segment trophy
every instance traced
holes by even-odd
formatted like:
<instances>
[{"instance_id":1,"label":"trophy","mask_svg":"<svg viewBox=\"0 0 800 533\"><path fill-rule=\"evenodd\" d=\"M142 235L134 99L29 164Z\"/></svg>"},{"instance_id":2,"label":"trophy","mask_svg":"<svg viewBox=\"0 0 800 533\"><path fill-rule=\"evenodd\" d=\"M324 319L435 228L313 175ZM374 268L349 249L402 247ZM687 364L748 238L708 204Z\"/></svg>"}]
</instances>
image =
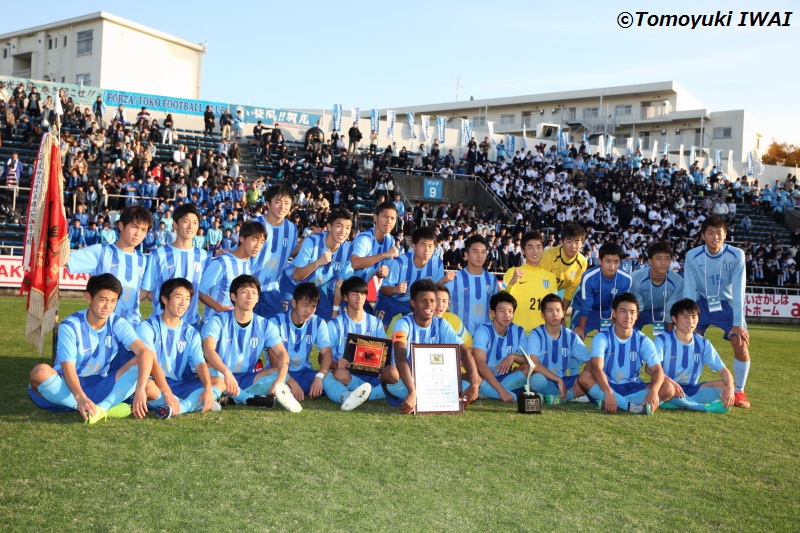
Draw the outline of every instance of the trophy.
<instances>
[{"instance_id":1,"label":"trophy","mask_svg":"<svg viewBox=\"0 0 800 533\"><path fill-rule=\"evenodd\" d=\"M539 393L530 391L530 379L535 367L535 365L528 354L521 348L520 349L528 364L528 371L525 383L524 391L518 394L518 412L524 414L541 414L541 407L543 403L543 398Z\"/></svg>"}]
</instances>

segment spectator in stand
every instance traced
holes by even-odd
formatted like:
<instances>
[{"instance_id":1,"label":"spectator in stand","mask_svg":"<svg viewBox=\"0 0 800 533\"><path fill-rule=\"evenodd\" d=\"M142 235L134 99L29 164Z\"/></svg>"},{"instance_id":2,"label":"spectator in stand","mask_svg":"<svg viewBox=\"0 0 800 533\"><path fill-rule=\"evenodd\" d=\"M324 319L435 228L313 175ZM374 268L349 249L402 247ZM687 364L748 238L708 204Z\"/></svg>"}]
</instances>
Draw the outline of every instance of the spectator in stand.
<instances>
[{"instance_id":1,"label":"spectator in stand","mask_svg":"<svg viewBox=\"0 0 800 533\"><path fill-rule=\"evenodd\" d=\"M236 141L241 141L244 135L244 129L245 123L242 110L237 110L235 118L233 116L234 136Z\"/></svg>"},{"instance_id":2,"label":"spectator in stand","mask_svg":"<svg viewBox=\"0 0 800 533\"><path fill-rule=\"evenodd\" d=\"M231 127L233 123L233 118L229 108L226 108L219 120L220 124L221 134L223 140L228 141L230 140Z\"/></svg>"},{"instance_id":3,"label":"spectator in stand","mask_svg":"<svg viewBox=\"0 0 800 533\"><path fill-rule=\"evenodd\" d=\"M358 127L358 123L354 122L352 127L348 130L348 134L349 144L347 150L348 155L355 154L358 147L358 143L362 140L362 135Z\"/></svg>"},{"instance_id":4,"label":"spectator in stand","mask_svg":"<svg viewBox=\"0 0 800 533\"><path fill-rule=\"evenodd\" d=\"M211 105L207 105L204 114L204 129L203 136L212 136L215 123L215 115L212 109Z\"/></svg>"}]
</instances>

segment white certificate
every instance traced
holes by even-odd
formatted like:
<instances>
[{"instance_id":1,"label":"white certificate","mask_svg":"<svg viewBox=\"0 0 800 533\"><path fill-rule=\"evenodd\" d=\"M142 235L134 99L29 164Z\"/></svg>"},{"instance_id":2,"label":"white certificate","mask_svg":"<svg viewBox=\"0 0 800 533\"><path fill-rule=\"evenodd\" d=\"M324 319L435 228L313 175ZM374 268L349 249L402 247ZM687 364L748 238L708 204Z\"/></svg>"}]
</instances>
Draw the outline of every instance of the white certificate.
<instances>
[{"instance_id":1,"label":"white certificate","mask_svg":"<svg viewBox=\"0 0 800 533\"><path fill-rule=\"evenodd\" d=\"M463 405L461 401L461 364L458 344L412 344L411 350L412 366L412 371L416 389L416 403L415 414L452 413L463 413Z\"/></svg>"}]
</instances>

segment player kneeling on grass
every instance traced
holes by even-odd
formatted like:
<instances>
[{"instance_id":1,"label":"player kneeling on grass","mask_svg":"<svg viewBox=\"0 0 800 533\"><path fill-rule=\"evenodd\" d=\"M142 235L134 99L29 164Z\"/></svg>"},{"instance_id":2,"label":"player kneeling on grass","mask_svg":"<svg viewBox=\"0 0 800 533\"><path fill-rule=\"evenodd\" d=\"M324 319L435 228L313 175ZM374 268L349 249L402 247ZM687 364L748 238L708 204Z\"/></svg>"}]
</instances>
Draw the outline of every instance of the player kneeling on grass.
<instances>
[{"instance_id":1,"label":"player kneeling on grass","mask_svg":"<svg viewBox=\"0 0 800 533\"><path fill-rule=\"evenodd\" d=\"M545 404L557 404L564 400L568 401L582 396L586 393L577 382L578 375L566 375L571 362L581 365L589 361L589 353L584 343L577 334L562 325L564 314L564 303L558 295L550 294L542 298L541 305L544 323L531 331L527 341L527 351L535 365L534 372L531 378L531 388L544 396Z\"/></svg>"},{"instance_id":2,"label":"player kneeling on grass","mask_svg":"<svg viewBox=\"0 0 800 533\"><path fill-rule=\"evenodd\" d=\"M342 404L342 410L347 411L353 410L368 400L376 400L385 398L385 394L381 386L379 377L352 375L349 370L349 362L343 357L346 347L347 337L350 333L367 336L385 338L384 326L379 318L364 311L368 290L367 284L361 277L353 276L342 283L340 290L342 299L346 306L343 312L328 323L328 333L332 348L333 362L333 371L325 374L323 384L325 392L330 400Z\"/></svg>"},{"instance_id":3,"label":"player kneeling on grass","mask_svg":"<svg viewBox=\"0 0 800 533\"><path fill-rule=\"evenodd\" d=\"M523 327L513 323L517 302L513 296L505 291L492 296L490 300L490 316L492 320L479 326L475 333L472 350L478 372L483 380L479 389L480 394L487 398L499 399L506 403L516 402L516 394L512 391L522 388L525 384L526 376L521 370L510 371L514 362L521 363L525 360L519 355L520 347L527 341Z\"/></svg>"},{"instance_id":4,"label":"player kneeling on grass","mask_svg":"<svg viewBox=\"0 0 800 533\"><path fill-rule=\"evenodd\" d=\"M447 321L434 316L436 305L437 286L432 280L418 280L412 284L410 291L412 312L396 322L393 337L393 365L387 366L381 378L388 404L401 407L403 413L412 413L416 405L416 392L413 380L408 344L454 344L459 345L463 365L466 369L469 377L469 383L464 383L466 400L469 404L477 398L481 379L477 371L474 360L466 347Z\"/></svg>"},{"instance_id":5,"label":"player kneeling on grass","mask_svg":"<svg viewBox=\"0 0 800 533\"><path fill-rule=\"evenodd\" d=\"M153 365L153 380L147 384L148 404L158 417L163 419L194 411L220 410L220 406L216 401L225 387L222 377L211 377L203 353L200 334L193 325L183 320L192 305L194 290L192 282L185 278L172 278L162 283L158 291L161 310L137 326L136 331L141 340L151 349L155 351L157 363Z\"/></svg>"},{"instance_id":6,"label":"player kneeling on grass","mask_svg":"<svg viewBox=\"0 0 800 533\"><path fill-rule=\"evenodd\" d=\"M592 343L591 358L585 369L578 377L579 386L596 400L599 408L608 412L616 412L617 408L637 413L651 415L659 406L660 401L668 401L674 395L674 389L671 383L665 380L660 358L651 340L634 327L638 316L638 301L632 293L627 292L617 295L612 302L612 327L602 330L595 335ZM651 379L650 383L643 382L639 377L642 364L647 364Z\"/></svg>"},{"instance_id":7,"label":"player kneeling on grass","mask_svg":"<svg viewBox=\"0 0 800 533\"><path fill-rule=\"evenodd\" d=\"M667 379L675 389L675 396L661 407L679 407L692 410L716 413L726 413L734 403L734 382L732 374L721 360L719 355L709 340L695 332L699 321L700 309L696 302L688 298L677 301L671 308L670 315L675 329L656 337L654 343L658 354L663 360L662 365ZM699 382L704 364L719 374L720 379L708 382Z\"/></svg>"},{"instance_id":8,"label":"player kneeling on grass","mask_svg":"<svg viewBox=\"0 0 800 533\"><path fill-rule=\"evenodd\" d=\"M303 401L306 394L315 399L323 394L323 378L330 368L332 357L327 325L324 320L315 314L320 297L320 291L315 284L306 282L295 286L290 310L279 314L270 319L270 323L278 329L289 356L289 385L295 398L299 401ZM320 372L313 371L310 355L315 344L319 351ZM279 366L278 354L271 350L269 358L269 367Z\"/></svg>"},{"instance_id":9,"label":"player kneeling on grass","mask_svg":"<svg viewBox=\"0 0 800 533\"><path fill-rule=\"evenodd\" d=\"M37 365L30 373L29 394L35 405L54 412L77 410L90 425L108 417L125 417L133 413L135 417L142 418L147 414L146 386L156 355L138 338L129 322L113 313L123 289L118 279L107 273L90 277L85 296L90 308L71 315L59 325L57 350L54 367L44 364ZM117 355L119 343L135 355L115 372L109 375L109 366ZM132 406L122 402L132 395Z\"/></svg>"},{"instance_id":10,"label":"player kneeling on grass","mask_svg":"<svg viewBox=\"0 0 800 533\"><path fill-rule=\"evenodd\" d=\"M234 309L215 314L205 324L202 331L202 346L206 361L212 369L211 376L221 376L224 380L226 404L237 403L266 407L272 407L274 398L290 412L300 412L302 408L287 385L289 356L282 342L278 329L266 319L252 312L260 296L260 285L257 279L250 275L239 275L231 282L229 295ZM270 349L276 357L274 367L255 370L264 349Z\"/></svg>"}]
</instances>

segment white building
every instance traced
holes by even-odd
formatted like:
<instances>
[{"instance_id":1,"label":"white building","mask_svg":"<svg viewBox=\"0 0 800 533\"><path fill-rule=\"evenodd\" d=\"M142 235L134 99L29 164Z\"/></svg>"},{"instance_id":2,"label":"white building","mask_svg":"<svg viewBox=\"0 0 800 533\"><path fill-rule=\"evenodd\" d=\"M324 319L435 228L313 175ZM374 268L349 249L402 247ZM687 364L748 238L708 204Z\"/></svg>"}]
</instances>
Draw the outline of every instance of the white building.
<instances>
[{"instance_id":1,"label":"white building","mask_svg":"<svg viewBox=\"0 0 800 533\"><path fill-rule=\"evenodd\" d=\"M521 136L525 125L529 139L537 133L533 131L540 123L555 124L570 132L570 142L579 143L586 132L592 145L599 134L616 136L615 150L624 154L627 138L642 139L644 150L652 150L653 142L657 141L659 155L667 143L671 154L676 154L683 143L687 156L691 146L722 151L723 169L730 149L734 151L734 165L738 171L748 152L755 151L762 153L768 148L768 137L753 116L745 110L713 111L674 81L500 98L443 103L396 108L398 115L409 113L444 116L450 118L464 118L472 121L474 135L480 142L487 133L486 120L494 122L495 138L504 134Z\"/></svg>"},{"instance_id":2,"label":"white building","mask_svg":"<svg viewBox=\"0 0 800 533\"><path fill-rule=\"evenodd\" d=\"M105 12L99 12L33 28L0 35L0 75L67 83L193 99L199 99L201 94L202 62L207 45L193 43Z\"/></svg>"}]
</instances>

